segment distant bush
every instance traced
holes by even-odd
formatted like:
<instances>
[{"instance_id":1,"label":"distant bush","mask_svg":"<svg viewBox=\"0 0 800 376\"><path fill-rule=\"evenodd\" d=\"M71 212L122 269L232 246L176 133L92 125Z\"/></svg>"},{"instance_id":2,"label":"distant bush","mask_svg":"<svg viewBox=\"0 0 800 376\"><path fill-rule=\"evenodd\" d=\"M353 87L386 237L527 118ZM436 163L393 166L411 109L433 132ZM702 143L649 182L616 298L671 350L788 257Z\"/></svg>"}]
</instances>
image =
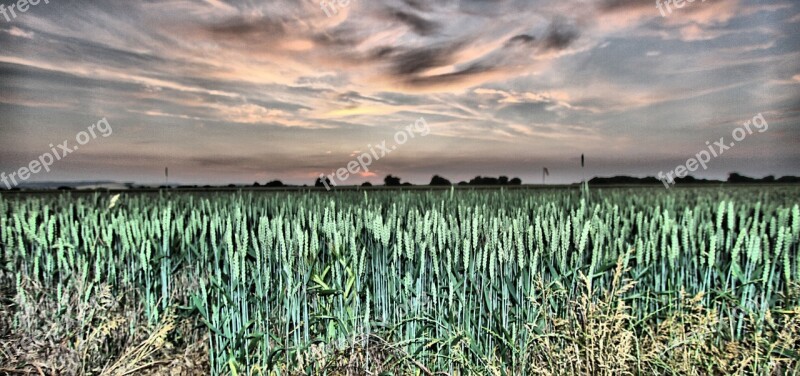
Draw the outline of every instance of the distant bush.
<instances>
[{"instance_id":1,"label":"distant bush","mask_svg":"<svg viewBox=\"0 0 800 376\"><path fill-rule=\"evenodd\" d=\"M399 186L401 185L401 181L399 177L395 177L391 175L389 175L384 178L384 182L386 186Z\"/></svg>"},{"instance_id":2,"label":"distant bush","mask_svg":"<svg viewBox=\"0 0 800 376\"><path fill-rule=\"evenodd\" d=\"M521 180L518 178L514 178L510 180L505 176L501 176L497 178L491 177L485 177L477 176L477 177L469 181L469 185L485 186L489 186L502 185L502 186L509 185L521 185Z\"/></svg>"},{"instance_id":3,"label":"distant bush","mask_svg":"<svg viewBox=\"0 0 800 376\"><path fill-rule=\"evenodd\" d=\"M329 178L325 177L324 180L321 178L317 178L314 185L316 187L331 187L331 183Z\"/></svg>"},{"instance_id":4,"label":"distant bush","mask_svg":"<svg viewBox=\"0 0 800 376\"><path fill-rule=\"evenodd\" d=\"M429 185L432 186L449 186L453 184L449 181L450 180L444 178L437 175L434 175Z\"/></svg>"}]
</instances>

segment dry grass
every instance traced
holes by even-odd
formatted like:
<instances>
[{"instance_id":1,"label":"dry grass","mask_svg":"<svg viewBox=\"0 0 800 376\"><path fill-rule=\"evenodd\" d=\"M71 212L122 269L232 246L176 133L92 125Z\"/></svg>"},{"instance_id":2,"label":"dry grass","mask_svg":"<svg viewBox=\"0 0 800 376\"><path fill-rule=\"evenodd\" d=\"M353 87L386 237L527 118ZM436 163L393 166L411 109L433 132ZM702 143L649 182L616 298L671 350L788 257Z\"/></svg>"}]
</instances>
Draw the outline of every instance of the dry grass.
<instances>
[{"instance_id":1,"label":"dry grass","mask_svg":"<svg viewBox=\"0 0 800 376\"><path fill-rule=\"evenodd\" d=\"M572 313L568 320L546 315L545 333L534 335L528 346L527 354L529 361L525 369L506 370L505 374L569 375L579 374L596 375L718 375L727 374L794 375L800 374L800 308L789 310L774 309L768 313L761 324L754 316L745 320L744 331L751 334L741 341L719 340L719 313L702 306L703 294L690 297L681 292L672 311L659 324L636 327L630 308L622 298L625 292L634 286L635 282L621 277L624 273L619 262L612 285L606 292L593 291L591 281L583 275L584 289L579 299L566 302ZM559 291L547 291L541 283L543 301L558 296Z\"/></svg>"},{"instance_id":2,"label":"dry grass","mask_svg":"<svg viewBox=\"0 0 800 376\"><path fill-rule=\"evenodd\" d=\"M533 325L529 325L530 339L521 351L525 358L522 369L507 369L499 359L484 359L478 364L458 364L458 369L451 373L429 368L377 334L357 336L345 349L318 344L294 355L293 367L266 371L255 367L251 375L305 375L311 369L331 375L377 375L382 373L432 375L507 374L558 375L588 374L595 375L696 375L721 374L795 375L799 373L800 325L800 308L770 310L764 318L748 317L744 322L745 340L723 340L719 332L726 324L719 321L719 313L704 306L702 293L691 297L681 292L670 312L657 322L640 324L635 321L624 296L637 282L623 278L626 272L620 259L611 285L604 289L595 287L589 277L582 275L579 299L568 299L562 288L549 288L539 281L540 305L555 298L568 306L569 316L544 315L544 331L533 335ZM207 339L192 318L168 314L154 327L142 326L131 332L130 320L141 326L143 313L139 307L127 307L124 302L137 300L112 296L108 287L101 285L93 289L86 303L81 302L87 291L77 286L61 304L46 299L41 287L26 281L23 286L27 306L16 305L20 292L3 291L0 309L0 375L206 375L209 369ZM11 332L12 319L20 329Z\"/></svg>"},{"instance_id":3,"label":"dry grass","mask_svg":"<svg viewBox=\"0 0 800 376\"><path fill-rule=\"evenodd\" d=\"M25 280L22 291L13 296L5 289L0 310L0 375L50 374L65 375L207 375L208 365L206 343L202 338L179 338L176 327L180 326L180 333L188 334L197 331L187 318L179 319L174 315L168 315L154 328L141 327L131 331L128 321L142 315L139 307L126 307L122 302L134 300L111 296L109 286L102 285L92 289L89 300L82 302L86 292L81 286L65 294L66 298L60 304L49 299L41 287ZM21 298L20 293L25 294L26 305L16 304ZM181 339L180 348L173 344L173 339ZM16 323L15 330L11 332L12 321Z\"/></svg>"}]
</instances>

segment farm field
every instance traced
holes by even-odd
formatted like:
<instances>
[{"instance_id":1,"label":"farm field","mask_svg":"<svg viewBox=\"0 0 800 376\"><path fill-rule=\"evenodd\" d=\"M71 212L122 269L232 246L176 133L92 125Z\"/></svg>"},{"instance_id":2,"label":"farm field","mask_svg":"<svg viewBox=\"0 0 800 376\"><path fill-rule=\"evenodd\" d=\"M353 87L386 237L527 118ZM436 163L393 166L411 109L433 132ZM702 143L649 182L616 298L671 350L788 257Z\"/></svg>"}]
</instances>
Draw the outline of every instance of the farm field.
<instances>
[{"instance_id":1,"label":"farm field","mask_svg":"<svg viewBox=\"0 0 800 376\"><path fill-rule=\"evenodd\" d=\"M800 186L751 187L593 189L586 195L577 189L412 191L159 193L0 195L0 374L125 375L354 375L721 374L800 375Z\"/></svg>"}]
</instances>

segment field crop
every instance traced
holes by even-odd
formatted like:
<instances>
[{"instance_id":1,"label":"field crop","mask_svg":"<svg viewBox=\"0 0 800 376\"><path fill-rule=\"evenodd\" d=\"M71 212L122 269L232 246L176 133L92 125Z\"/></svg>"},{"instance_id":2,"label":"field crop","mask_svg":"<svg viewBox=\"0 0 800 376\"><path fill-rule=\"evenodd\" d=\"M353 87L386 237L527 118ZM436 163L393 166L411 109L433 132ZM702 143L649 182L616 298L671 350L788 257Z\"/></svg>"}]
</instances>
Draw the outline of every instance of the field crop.
<instances>
[{"instance_id":1,"label":"field crop","mask_svg":"<svg viewBox=\"0 0 800 376\"><path fill-rule=\"evenodd\" d=\"M580 190L283 192L121 194L69 193L36 196L0 195L0 365L7 372L126 375L144 374L283 375L287 374L506 375L561 374L800 374L800 280L798 187L627 189Z\"/></svg>"}]
</instances>

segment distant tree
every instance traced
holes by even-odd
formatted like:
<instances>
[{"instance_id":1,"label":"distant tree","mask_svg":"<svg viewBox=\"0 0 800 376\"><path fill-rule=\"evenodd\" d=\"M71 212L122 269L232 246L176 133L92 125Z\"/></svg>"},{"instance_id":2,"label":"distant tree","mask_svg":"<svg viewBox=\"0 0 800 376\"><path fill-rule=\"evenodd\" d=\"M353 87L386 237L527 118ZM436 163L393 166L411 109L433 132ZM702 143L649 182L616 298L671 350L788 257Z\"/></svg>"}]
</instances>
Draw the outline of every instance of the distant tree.
<instances>
[{"instance_id":1,"label":"distant tree","mask_svg":"<svg viewBox=\"0 0 800 376\"><path fill-rule=\"evenodd\" d=\"M790 176L784 176L776 180L777 182L784 183L800 183L800 177Z\"/></svg>"},{"instance_id":2,"label":"distant tree","mask_svg":"<svg viewBox=\"0 0 800 376\"><path fill-rule=\"evenodd\" d=\"M465 186L469 184L465 181L461 181L457 184L460 186Z\"/></svg>"},{"instance_id":3,"label":"distant tree","mask_svg":"<svg viewBox=\"0 0 800 376\"><path fill-rule=\"evenodd\" d=\"M510 180L507 176L501 176L497 178L491 177L484 177L478 176L469 181L468 185L488 186L501 185L521 185L522 183L519 178L514 178Z\"/></svg>"},{"instance_id":4,"label":"distant tree","mask_svg":"<svg viewBox=\"0 0 800 376\"><path fill-rule=\"evenodd\" d=\"M70 191L74 189L74 188L67 186L61 186L57 188L57 190L66 191ZM20 189L15 187L15 188L10 189L13 191L13 190L17 190L18 191Z\"/></svg>"},{"instance_id":5,"label":"distant tree","mask_svg":"<svg viewBox=\"0 0 800 376\"><path fill-rule=\"evenodd\" d=\"M399 186L401 185L401 181L399 177L394 177L391 175L389 175L385 177L384 182L386 186Z\"/></svg>"},{"instance_id":6,"label":"distant tree","mask_svg":"<svg viewBox=\"0 0 800 376\"><path fill-rule=\"evenodd\" d=\"M234 184L229 184L228 187L231 188L235 188L238 187Z\"/></svg>"},{"instance_id":7,"label":"distant tree","mask_svg":"<svg viewBox=\"0 0 800 376\"><path fill-rule=\"evenodd\" d=\"M449 186L453 184L447 179L437 175L434 175L429 185L432 186Z\"/></svg>"},{"instance_id":8,"label":"distant tree","mask_svg":"<svg viewBox=\"0 0 800 376\"><path fill-rule=\"evenodd\" d=\"M271 181L266 184L265 183L265 187L272 188L278 188L286 186L280 181L276 180L273 181Z\"/></svg>"},{"instance_id":9,"label":"distant tree","mask_svg":"<svg viewBox=\"0 0 800 376\"><path fill-rule=\"evenodd\" d=\"M367 181L367 182L362 183L362 185L360 186L365 187L372 187L372 184L371 183Z\"/></svg>"},{"instance_id":10,"label":"distant tree","mask_svg":"<svg viewBox=\"0 0 800 376\"><path fill-rule=\"evenodd\" d=\"M651 184L659 184L659 180L653 177L640 178L628 176L615 176L611 177L594 177L587 182L591 185L628 185Z\"/></svg>"},{"instance_id":11,"label":"distant tree","mask_svg":"<svg viewBox=\"0 0 800 376\"><path fill-rule=\"evenodd\" d=\"M325 177L324 180L321 178L317 178L315 182L315 187L331 187L331 183L329 178Z\"/></svg>"},{"instance_id":12,"label":"distant tree","mask_svg":"<svg viewBox=\"0 0 800 376\"><path fill-rule=\"evenodd\" d=\"M730 173L727 181L730 183L749 183L756 182L756 179L741 175L737 173Z\"/></svg>"},{"instance_id":13,"label":"distant tree","mask_svg":"<svg viewBox=\"0 0 800 376\"><path fill-rule=\"evenodd\" d=\"M469 184L472 185L485 186L494 185L498 185L500 181L496 178L490 177L485 177L477 176L477 177L471 180L470 180Z\"/></svg>"},{"instance_id":14,"label":"distant tree","mask_svg":"<svg viewBox=\"0 0 800 376\"><path fill-rule=\"evenodd\" d=\"M258 182L254 182L253 187L260 187L260 184Z\"/></svg>"},{"instance_id":15,"label":"distant tree","mask_svg":"<svg viewBox=\"0 0 800 376\"><path fill-rule=\"evenodd\" d=\"M414 185L409 182L404 182L406 183L402 183L401 186L412 186Z\"/></svg>"},{"instance_id":16,"label":"distant tree","mask_svg":"<svg viewBox=\"0 0 800 376\"><path fill-rule=\"evenodd\" d=\"M698 179L697 179L691 175L688 175L682 178L677 177L673 180L677 183L688 184L694 184L698 182Z\"/></svg>"}]
</instances>

